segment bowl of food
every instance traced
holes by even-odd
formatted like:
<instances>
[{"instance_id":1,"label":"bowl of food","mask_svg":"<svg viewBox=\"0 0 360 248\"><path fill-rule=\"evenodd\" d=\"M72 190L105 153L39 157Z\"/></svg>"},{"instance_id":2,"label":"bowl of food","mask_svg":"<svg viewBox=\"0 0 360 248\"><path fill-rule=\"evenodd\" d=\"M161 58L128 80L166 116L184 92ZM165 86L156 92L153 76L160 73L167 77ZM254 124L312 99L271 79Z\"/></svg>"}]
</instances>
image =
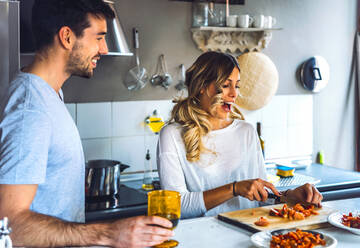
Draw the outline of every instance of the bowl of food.
<instances>
[{"instance_id":1,"label":"bowl of food","mask_svg":"<svg viewBox=\"0 0 360 248\"><path fill-rule=\"evenodd\" d=\"M321 233L316 231L309 230L291 229L279 229L281 230L269 231L264 231L256 233L251 236L251 240L253 244L257 247L264 248L276 248L274 247L286 248L297 247L293 245L304 247L321 247L332 248L336 247L337 243L336 239L330 235Z\"/></svg>"}]
</instances>

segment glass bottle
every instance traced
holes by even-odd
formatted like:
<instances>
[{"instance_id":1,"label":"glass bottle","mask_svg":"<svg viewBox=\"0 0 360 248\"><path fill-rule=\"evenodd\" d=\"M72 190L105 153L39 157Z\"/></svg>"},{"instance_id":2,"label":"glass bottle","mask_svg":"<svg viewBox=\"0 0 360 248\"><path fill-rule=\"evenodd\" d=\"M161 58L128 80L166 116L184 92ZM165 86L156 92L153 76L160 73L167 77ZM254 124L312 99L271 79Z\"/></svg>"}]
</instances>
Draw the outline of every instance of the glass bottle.
<instances>
[{"instance_id":1,"label":"glass bottle","mask_svg":"<svg viewBox=\"0 0 360 248\"><path fill-rule=\"evenodd\" d=\"M225 18L225 14L223 9L218 7L214 2L209 2L208 19L208 25L211 26L225 26L226 23Z\"/></svg>"},{"instance_id":2,"label":"glass bottle","mask_svg":"<svg viewBox=\"0 0 360 248\"><path fill-rule=\"evenodd\" d=\"M153 184L151 183L153 182L152 171L151 159L149 149L147 149L147 152L145 158L144 171L144 175L143 179L142 188L145 190L153 190L154 188Z\"/></svg>"},{"instance_id":3,"label":"glass bottle","mask_svg":"<svg viewBox=\"0 0 360 248\"><path fill-rule=\"evenodd\" d=\"M265 142L262 136L261 135L261 123L259 122L257 122L257 131L260 143L261 149L262 149L262 153L265 160Z\"/></svg>"},{"instance_id":4,"label":"glass bottle","mask_svg":"<svg viewBox=\"0 0 360 248\"><path fill-rule=\"evenodd\" d=\"M10 239L10 234L12 230L11 229L8 224L9 222L7 217L5 217L1 220L0 221L0 247L3 248L11 248L13 247L11 237Z\"/></svg>"},{"instance_id":5,"label":"glass bottle","mask_svg":"<svg viewBox=\"0 0 360 248\"><path fill-rule=\"evenodd\" d=\"M208 26L208 17L209 7L209 3L203 0L194 0L192 4L192 8L193 18L192 26L195 27Z\"/></svg>"}]
</instances>

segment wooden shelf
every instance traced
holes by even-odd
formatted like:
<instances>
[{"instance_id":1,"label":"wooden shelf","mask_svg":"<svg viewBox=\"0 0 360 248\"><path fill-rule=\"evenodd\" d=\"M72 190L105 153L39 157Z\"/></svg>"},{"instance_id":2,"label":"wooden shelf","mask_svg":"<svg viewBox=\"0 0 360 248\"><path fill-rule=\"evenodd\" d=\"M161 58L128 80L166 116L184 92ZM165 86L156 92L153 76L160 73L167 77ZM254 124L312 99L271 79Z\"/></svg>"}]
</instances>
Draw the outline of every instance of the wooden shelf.
<instances>
[{"instance_id":1,"label":"wooden shelf","mask_svg":"<svg viewBox=\"0 0 360 248\"><path fill-rule=\"evenodd\" d=\"M271 40L272 36L272 31L281 30L283 28L273 28L269 29L259 28L216 27L207 26L203 26L201 27L195 27L191 28L192 37L198 48L204 52L207 51L217 51L235 53L242 53L250 51L260 51L268 46Z\"/></svg>"},{"instance_id":2,"label":"wooden shelf","mask_svg":"<svg viewBox=\"0 0 360 248\"><path fill-rule=\"evenodd\" d=\"M226 32L254 32L265 31L269 31L282 30L282 28L246 28L228 27L210 26L203 26L199 27L195 27L191 28L191 31L207 31Z\"/></svg>"},{"instance_id":3,"label":"wooden shelf","mask_svg":"<svg viewBox=\"0 0 360 248\"><path fill-rule=\"evenodd\" d=\"M236 5L243 5L245 4L245 0L229 0L229 4ZM207 0L207 2L211 2L225 4L226 2L226 0ZM189 2L193 2L193 0L169 0L172 1L178 1Z\"/></svg>"}]
</instances>

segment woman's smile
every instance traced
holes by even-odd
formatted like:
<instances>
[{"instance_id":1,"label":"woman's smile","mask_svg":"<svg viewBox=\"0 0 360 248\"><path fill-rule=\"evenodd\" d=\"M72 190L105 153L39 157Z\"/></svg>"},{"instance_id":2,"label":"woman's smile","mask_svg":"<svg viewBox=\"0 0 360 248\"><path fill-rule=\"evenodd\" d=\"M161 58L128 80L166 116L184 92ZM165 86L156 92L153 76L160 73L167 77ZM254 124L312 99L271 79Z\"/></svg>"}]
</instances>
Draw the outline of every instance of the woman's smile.
<instances>
[{"instance_id":1,"label":"woman's smile","mask_svg":"<svg viewBox=\"0 0 360 248\"><path fill-rule=\"evenodd\" d=\"M228 113L231 112L231 107L232 103L230 103L224 102L222 106L221 106L224 111Z\"/></svg>"}]
</instances>

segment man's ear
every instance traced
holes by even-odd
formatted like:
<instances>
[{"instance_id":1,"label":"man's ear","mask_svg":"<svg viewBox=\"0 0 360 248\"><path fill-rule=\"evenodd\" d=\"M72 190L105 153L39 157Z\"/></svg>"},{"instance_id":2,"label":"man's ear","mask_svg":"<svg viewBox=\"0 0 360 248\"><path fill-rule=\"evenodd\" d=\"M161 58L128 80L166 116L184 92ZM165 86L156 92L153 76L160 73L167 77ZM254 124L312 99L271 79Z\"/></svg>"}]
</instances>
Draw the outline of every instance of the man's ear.
<instances>
[{"instance_id":1,"label":"man's ear","mask_svg":"<svg viewBox=\"0 0 360 248\"><path fill-rule=\"evenodd\" d=\"M59 42L65 49L70 50L71 50L75 42L75 36L72 30L67 26L64 26L59 30L58 34Z\"/></svg>"}]
</instances>

